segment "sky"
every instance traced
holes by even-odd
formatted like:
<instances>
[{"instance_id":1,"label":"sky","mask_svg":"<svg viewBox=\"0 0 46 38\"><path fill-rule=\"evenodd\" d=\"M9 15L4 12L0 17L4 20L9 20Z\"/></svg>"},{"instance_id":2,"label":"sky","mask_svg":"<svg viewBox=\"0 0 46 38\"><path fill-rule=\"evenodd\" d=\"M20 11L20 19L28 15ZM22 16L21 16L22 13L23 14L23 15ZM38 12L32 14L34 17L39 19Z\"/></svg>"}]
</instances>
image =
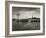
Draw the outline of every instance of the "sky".
<instances>
[{"instance_id":1,"label":"sky","mask_svg":"<svg viewBox=\"0 0 46 38\"><path fill-rule=\"evenodd\" d=\"M13 7L12 10L12 17L17 19L20 18L18 19L23 19L32 18L32 16L35 17L40 18L40 8L32 8L20 7Z\"/></svg>"}]
</instances>

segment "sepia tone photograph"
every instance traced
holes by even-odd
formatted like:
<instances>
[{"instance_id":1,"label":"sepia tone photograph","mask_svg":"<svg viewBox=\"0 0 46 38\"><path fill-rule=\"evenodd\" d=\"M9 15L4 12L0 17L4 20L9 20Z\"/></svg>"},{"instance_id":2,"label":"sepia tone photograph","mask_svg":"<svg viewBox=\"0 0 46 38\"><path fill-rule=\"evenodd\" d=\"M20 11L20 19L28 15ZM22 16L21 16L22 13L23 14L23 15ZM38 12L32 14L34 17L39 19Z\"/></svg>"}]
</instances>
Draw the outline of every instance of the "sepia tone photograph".
<instances>
[{"instance_id":1,"label":"sepia tone photograph","mask_svg":"<svg viewBox=\"0 0 46 38\"><path fill-rule=\"evenodd\" d=\"M32 30L40 30L40 8L36 8L28 7L12 7L12 31L19 31Z\"/></svg>"}]
</instances>

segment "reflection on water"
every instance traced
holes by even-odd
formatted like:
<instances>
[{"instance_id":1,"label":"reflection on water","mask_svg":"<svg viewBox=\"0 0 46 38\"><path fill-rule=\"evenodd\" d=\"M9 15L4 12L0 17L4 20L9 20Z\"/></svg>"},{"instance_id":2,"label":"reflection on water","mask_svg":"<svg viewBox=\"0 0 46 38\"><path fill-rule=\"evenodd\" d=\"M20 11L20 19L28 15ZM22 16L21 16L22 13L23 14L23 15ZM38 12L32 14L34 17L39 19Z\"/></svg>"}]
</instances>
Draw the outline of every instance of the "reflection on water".
<instances>
[{"instance_id":1,"label":"reflection on water","mask_svg":"<svg viewBox=\"0 0 46 38\"><path fill-rule=\"evenodd\" d=\"M12 21L12 30L15 31L27 30L40 30L40 18L30 18L28 19L12 19L13 23Z\"/></svg>"}]
</instances>

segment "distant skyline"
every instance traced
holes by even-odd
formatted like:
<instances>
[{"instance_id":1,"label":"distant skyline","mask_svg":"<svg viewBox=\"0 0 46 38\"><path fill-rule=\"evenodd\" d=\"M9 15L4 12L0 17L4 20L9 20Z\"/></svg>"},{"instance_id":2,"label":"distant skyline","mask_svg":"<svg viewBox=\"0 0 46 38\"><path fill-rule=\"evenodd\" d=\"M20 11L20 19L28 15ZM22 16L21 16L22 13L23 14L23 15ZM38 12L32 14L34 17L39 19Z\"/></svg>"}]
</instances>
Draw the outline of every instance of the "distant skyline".
<instances>
[{"instance_id":1,"label":"distant skyline","mask_svg":"<svg viewBox=\"0 0 46 38\"><path fill-rule=\"evenodd\" d=\"M26 8L22 7L13 7L12 12L12 17L18 19L18 18L21 19L32 18L32 16L38 18L40 18L40 8L28 8L24 7Z\"/></svg>"}]
</instances>

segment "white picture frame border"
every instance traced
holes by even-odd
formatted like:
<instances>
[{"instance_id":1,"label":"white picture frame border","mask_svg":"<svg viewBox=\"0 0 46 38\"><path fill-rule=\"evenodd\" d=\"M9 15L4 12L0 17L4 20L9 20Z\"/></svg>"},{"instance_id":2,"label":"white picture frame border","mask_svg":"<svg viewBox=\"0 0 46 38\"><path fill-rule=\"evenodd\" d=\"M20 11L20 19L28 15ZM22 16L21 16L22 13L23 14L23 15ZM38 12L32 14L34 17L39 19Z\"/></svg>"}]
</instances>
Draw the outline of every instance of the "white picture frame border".
<instances>
[{"instance_id":1,"label":"white picture frame border","mask_svg":"<svg viewBox=\"0 0 46 38\"><path fill-rule=\"evenodd\" d=\"M10 19L9 17L10 21L10 28L9 32L10 30L9 34L21 34L32 33L43 33L43 19L42 18L43 14L42 9L43 11L43 6L41 5L28 5L16 4L10 4L9 7L10 11L9 9ZM41 19L40 24L40 30L33 30L29 31L31 30L25 31L12 31L12 7L26 7L30 8L28 7L36 8L40 8L40 21Z\"/></svg>"}]
</instances>

